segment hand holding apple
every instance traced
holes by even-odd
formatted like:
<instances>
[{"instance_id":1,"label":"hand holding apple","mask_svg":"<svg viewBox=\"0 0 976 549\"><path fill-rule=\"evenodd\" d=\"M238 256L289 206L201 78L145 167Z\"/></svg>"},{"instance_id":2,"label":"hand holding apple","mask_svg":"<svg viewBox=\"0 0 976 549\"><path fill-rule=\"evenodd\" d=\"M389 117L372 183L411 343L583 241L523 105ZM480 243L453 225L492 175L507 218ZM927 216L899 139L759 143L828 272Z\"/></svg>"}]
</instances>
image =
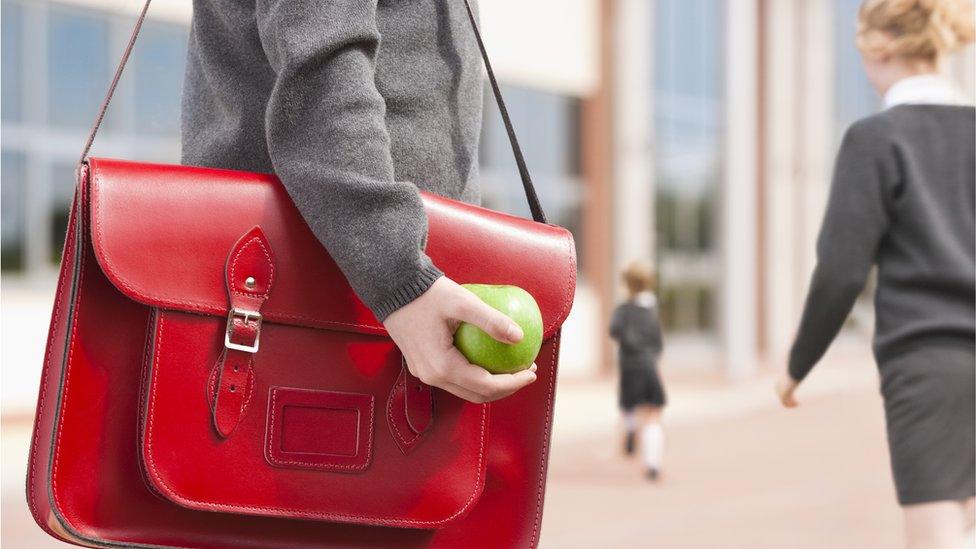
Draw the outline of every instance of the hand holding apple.
<instances>
[{"instance_id":1,"label":"hand holding apple","mask_svg":"<svg viewBox=\"0 0 976 549\"><path fill-rule=\"evenodd\" d=\"M470 363L453 344L453 335L460 323L467 322L480 327L495 338L512 343L521 342L524 332L515 322L445 276L442 276L421 296L389 315L383 322L390 336L402 352L409 371L423 382L475 403L489 402L503 398L536 381L535 367L510 374L492 374L483 368Z\"/></svg>"},{"instance_id":2,"label":"hand holding apple","mask_svg":"<svg viewBox=\"0 0 976 549\"><path fill-rule=\"evenodd\" d=\"M477 365L495 374L512 373L527 369L532 365L541 347L543 327L541 312L534 298L521 287L505 285L465 284L461 286L470 291L487 304L510 318L520 326L523 332L523 339L513 344L498 341L479 328L469 323L461 323L454 335L454 344L469 362Z\"/></svg>"}]
</instances>

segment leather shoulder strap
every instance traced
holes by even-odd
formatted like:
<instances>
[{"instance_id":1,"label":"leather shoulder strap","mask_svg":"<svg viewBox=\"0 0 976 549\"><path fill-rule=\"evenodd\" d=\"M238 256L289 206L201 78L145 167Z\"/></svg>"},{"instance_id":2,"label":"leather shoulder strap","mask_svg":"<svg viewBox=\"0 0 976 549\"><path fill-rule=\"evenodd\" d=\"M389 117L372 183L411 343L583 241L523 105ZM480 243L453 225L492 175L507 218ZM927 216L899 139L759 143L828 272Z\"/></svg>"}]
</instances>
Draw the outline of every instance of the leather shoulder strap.
<instances>
[{"instance_id":1,"label":"leather shoulder strap","mask_svg":"<svg viewBox=\"0 0 976 549\"><path fill-rule=\"evenodd\" d=\"M512 123L492 68L469 0L463 0L476 39L480 50L495 100L498 106L510 143L533 219L538 222L547 223L546 218L532 181ZM145 19L151 0L146 0L135 23L126 47L120 60L85 144L80 160L83 163L87 157L106 113Z\"/></svg>"}]
</instances>

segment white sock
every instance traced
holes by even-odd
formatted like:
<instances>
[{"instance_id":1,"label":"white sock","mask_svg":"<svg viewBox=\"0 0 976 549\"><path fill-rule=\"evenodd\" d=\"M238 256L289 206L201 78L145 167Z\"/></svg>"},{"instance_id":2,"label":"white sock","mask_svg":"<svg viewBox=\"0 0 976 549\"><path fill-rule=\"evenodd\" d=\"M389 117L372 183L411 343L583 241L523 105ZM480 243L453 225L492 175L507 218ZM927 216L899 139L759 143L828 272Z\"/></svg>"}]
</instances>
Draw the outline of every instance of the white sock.
<instances>
[{"instance_id":1,"label":"white sock","mask_svg":"<svg viewBox=\"0 0 976 549\"><path fill-rule=\"evenodd\" d=\"M634 412L626 412L624 415L624 423L627 433L632 433L636 431L637 427L637 423L636 416Z\"/></svg>"},{"instance_id":2,"label":"white sock","mask_svg":"<svg viewBox=\"0 0 976 549\"><path fill-rule=\"evenodd\" d=\"M663 429L659 423L650 423L644 426L641 435L641 444L644 463L647 468L658 470L661 468L663 452L664 438Z\"/></svg>"}]
</instances>

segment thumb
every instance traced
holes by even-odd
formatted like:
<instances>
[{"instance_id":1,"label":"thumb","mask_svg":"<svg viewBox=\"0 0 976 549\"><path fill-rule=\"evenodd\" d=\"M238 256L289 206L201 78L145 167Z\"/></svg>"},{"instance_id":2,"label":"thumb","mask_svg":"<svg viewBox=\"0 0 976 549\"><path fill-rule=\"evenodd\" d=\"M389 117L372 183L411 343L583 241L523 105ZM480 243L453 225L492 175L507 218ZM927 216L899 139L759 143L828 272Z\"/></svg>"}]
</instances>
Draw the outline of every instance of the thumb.
<instances>
[{"instance_id":1,"label":"thumb","mask_svg":"<svg viewBox=\"0 0 976 549\"><path fill-rule=\"evenodd\" d=\"M520 326L506 315L483 302L472 293L469 298L465 299L465 303L460 312L458 320L469 323L479 328L498 341L512 344L521 341L524 335Z\"/></svg>"}]
</instances>

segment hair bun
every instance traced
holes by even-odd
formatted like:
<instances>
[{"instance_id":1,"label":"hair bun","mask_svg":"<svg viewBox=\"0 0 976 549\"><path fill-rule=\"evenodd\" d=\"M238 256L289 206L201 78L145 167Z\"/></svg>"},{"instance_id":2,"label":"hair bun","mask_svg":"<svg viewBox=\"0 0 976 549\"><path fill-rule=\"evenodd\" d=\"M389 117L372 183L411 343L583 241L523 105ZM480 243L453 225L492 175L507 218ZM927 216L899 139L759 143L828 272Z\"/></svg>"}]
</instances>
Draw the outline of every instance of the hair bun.
<instances>
[{"instance_id":1,"label":"hair bun","mask_svg":"<svg viewBox=\"0 0 976 549\"><path fill-rule=\"evenodd\" d=\"M859 11L857 46L867 54L885 56L889 55L937 60L946 54L953 53L974 40L974 14L972 1L967 0L865 0Z\"/></svg>"}]
</instances>

